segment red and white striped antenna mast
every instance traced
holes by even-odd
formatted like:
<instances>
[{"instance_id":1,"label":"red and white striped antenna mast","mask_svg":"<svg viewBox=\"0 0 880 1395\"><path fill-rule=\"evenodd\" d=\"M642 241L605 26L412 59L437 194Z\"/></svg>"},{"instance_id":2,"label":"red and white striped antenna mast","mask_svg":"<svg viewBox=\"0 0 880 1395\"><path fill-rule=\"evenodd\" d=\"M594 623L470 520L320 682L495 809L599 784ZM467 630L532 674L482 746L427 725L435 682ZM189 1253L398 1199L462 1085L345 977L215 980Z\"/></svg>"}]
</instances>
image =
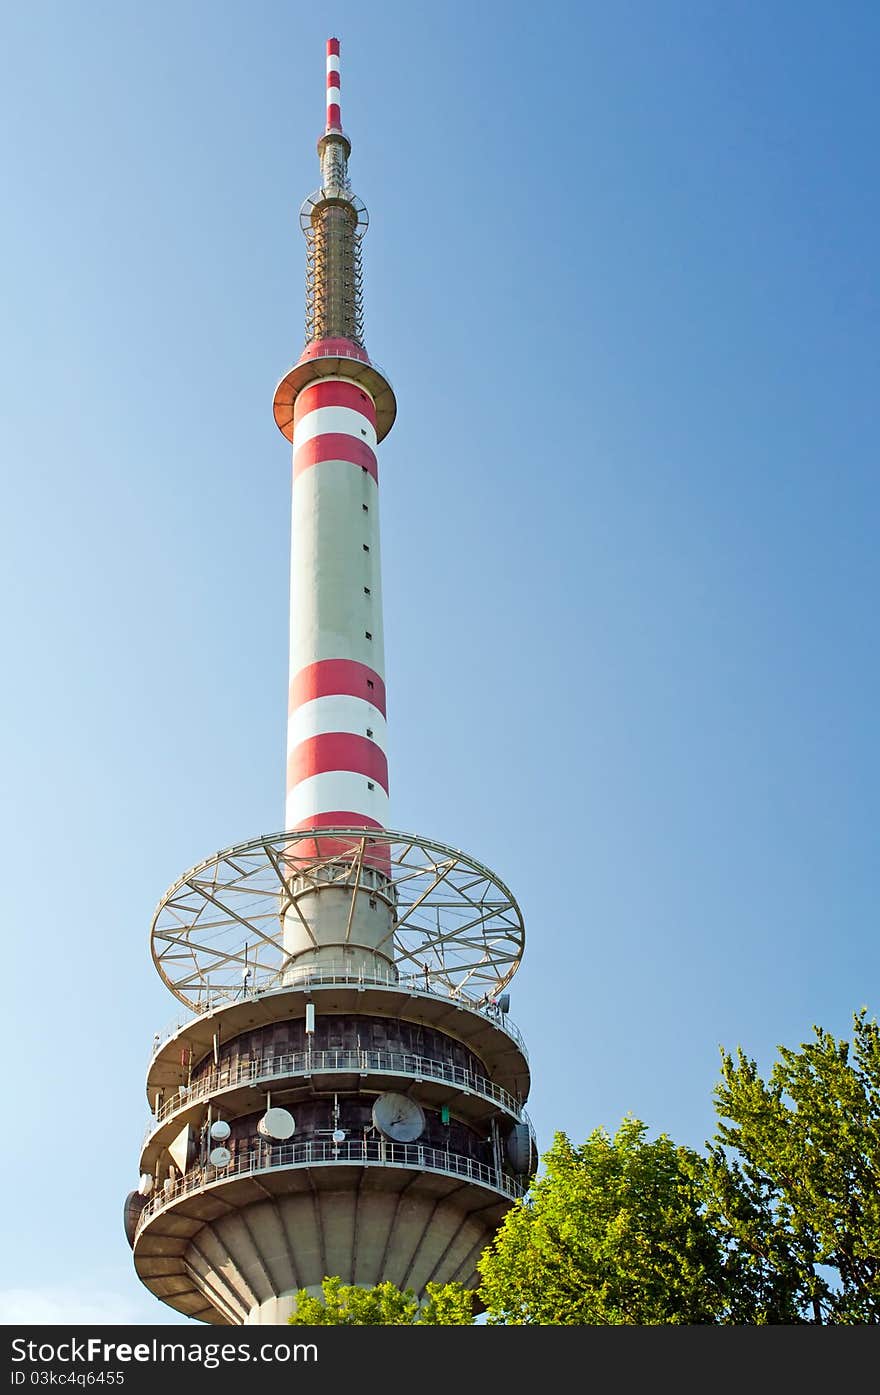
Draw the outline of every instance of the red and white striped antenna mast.
<instances>
[{"instance_id":1,"label":"red and white striped antenna mast","mask_svg":"<svg viewBox=\"0 0 880 1395\"><path fill-rule=\"evenodd\" d=\"M342 133L340 96L341 80L340 41L334 37L327 40L327 90L326 133Z\"/></svg>"}]
</instances>

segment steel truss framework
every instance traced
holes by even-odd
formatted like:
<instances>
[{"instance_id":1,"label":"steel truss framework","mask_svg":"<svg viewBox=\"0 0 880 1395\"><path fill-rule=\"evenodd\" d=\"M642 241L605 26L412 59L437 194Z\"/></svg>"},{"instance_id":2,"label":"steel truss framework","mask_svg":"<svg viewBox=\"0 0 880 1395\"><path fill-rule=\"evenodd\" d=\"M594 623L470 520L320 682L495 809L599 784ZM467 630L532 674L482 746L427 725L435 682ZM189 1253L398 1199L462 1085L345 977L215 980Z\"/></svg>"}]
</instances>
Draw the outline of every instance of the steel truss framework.
<instances>
[{"instance_id":1,"label":"steel truss framework","mask_svg":"<svg viewBox=\"0 0 880 1395\"><path fill-rule=\"evenodd\" d=\"M280 987L288 978L293 960L283 947L283 918L303 893L330 886L350 888L352 900L351 924L358 893L388 898L392 908L392 926L379 950L392 956L402 978L420 978L431 991L454 997L461 993L491 998L509 982L519 966L525 939L522 913L508 889L492 872L459 850L412 835L392 831L334 828L280 832L230 847L194 867L169 889L156 908L151 931L151 950L160 976L181 1001L198 1012L207 998L240 998L246 971L251 992ZM373 870L380 857L384 872Z\"/></svg>"},{"instance_id":2,"label":"steel truss framework","mask_svg":"<svg viewBox=\"0 0 880 1395\"><path fill-rule=\"evenodd\" d=\"M306 298L306 342L341 336L363 346L364 337L362 260L361 243L368 226L368 213L362 201L348 189L337 191L322 188L306 199L302 206L300 220L307 247Z\"/></svg>"}]
</instances>

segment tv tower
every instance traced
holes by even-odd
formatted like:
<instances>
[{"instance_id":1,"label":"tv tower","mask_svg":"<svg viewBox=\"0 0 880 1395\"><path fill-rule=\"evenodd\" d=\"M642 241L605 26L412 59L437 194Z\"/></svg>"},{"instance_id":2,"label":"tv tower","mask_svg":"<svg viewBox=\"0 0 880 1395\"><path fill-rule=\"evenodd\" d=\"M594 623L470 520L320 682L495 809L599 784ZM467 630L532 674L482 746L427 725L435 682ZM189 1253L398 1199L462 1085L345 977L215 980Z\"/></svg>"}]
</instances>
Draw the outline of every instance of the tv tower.
<instances>
[{"instance_id":1,"label":"tv tower","mask_svg":"<svg viewBox=\"0 0 880 1395\"><path fill-rule=\"evenodd\" d=\"M137 1273L157 1298L191 1317L215 1324L284 1323L301 1287L319 1294L325 1275L363 1286L388 1280L422 1294L430 1281L477 1285L476 1261L513 1202L525 1192L538 1155L525 1107L530 1082L526 1048L509 1015L507 989L525 943L521 913L510 891L490 870L459 849L389 828L377 449L396 419L395 392L364 344L361 245L369 219L348 178L351 144L340 122L340 41L328 40L326 127L318 142L321 184L300 209L307 250L306 347L275 390L274 419L293 448L289 701L285 829L228 847L189 870L163 896L154 915L150 940L156 969L186 1011L154 1043L146 1080L151 1119L140 1149L140 1183L125 1201L125 1223Z\"/></svg>"}]
</instances>

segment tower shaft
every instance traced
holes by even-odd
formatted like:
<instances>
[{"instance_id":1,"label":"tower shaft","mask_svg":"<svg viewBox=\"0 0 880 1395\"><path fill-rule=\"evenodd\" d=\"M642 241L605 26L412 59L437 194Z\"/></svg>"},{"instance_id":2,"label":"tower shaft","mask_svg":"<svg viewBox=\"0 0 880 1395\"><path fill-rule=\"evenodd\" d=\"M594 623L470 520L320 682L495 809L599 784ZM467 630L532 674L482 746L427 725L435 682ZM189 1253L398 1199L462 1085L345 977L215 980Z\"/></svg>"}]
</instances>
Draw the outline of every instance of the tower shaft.
<instances>
[{"instance_id":1,"label":"tower shaft","mask_svg":"<svg viewBox=\"0 0 880 1395\"><path fill-rule=\"evenodd\" d=\"M390 386L370 361L363 344L360 243L367 226L366 209L352 191L347 167L351 145L341 126L339 42L332 38L327 44L327 105L325 130L318 142L322 184L303 204L300 220L307 242L306 347L296 368L278 387L275 415L293 447L288 728L285 827L290 830L332 828L382 829L387 823L389 791L381 588L377 443L390 427L387 404L394 401ZM380 851L366 859L370 872L354 916L336 888L297 894L284 916L290 980L313 964L345 961L348 967L394 969L390 952L391 900L375 898L376 877L388 860ZM376 396L386 402L381 416Z\"/></svg>"},{"instance_id":2,"label":"tower shaft","mask_svg":"<svg viewBox=\"0 0 880 1395\"><path fill-rule=\"evenodd\" d=\"M290 662L286 826L383 827L387 819L388 779L380 557L378 471L376 452L376 407L371 395L353 379L336 376L313 382L298 394L294 408L290 626Z\"/></svg>"}]
</instances>

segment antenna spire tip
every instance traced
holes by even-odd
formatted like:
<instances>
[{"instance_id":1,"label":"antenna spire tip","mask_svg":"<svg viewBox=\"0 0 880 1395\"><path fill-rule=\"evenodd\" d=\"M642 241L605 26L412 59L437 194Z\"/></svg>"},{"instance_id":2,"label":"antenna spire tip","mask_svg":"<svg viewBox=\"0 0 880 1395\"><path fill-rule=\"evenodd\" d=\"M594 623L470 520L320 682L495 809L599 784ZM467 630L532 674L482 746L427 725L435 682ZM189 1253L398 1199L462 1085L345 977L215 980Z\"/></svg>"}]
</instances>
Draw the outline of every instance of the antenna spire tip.
<instances>
[{"instance_id":1,"label":"antenna spire tip","mask_svg":"<svg viewBox=\"0 0 880 1395\"><path fill-rule=\"evenodd\" d=\"M338 38L329 38L327 42L327 93L326 132L341 131L340 84L340 43Z\"/></svg>"}]
</instances>

